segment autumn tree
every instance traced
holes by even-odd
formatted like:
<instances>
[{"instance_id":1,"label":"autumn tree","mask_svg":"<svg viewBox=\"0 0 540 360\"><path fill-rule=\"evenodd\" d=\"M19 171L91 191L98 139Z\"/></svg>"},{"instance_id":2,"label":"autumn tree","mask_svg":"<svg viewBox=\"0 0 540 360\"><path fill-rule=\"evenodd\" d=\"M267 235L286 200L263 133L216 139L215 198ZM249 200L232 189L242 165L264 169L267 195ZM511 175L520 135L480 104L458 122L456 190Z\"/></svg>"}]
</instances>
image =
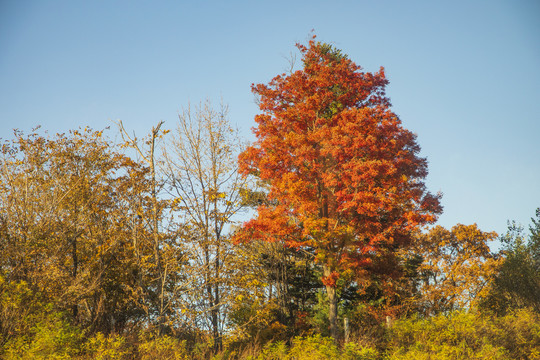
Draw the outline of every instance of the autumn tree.
<instances>
[{"instance_id":1,"label":"autumn tree","mask_svg":"<svg viewBox=\"0 0 540 360\"><path fill-rule=\"evenodd\" d=\"M120 153L103 135L103 131L96 131L87 128L51 137L34 133L27 136L17 131L13 140L8 140L3 144L0 175L0 252L0 272L7 284L20 281L28 284L28 288L39 294L44 303L53 303L58 310L69 310L73 321L94 330L108 332L120 329L132 320L136 322L141 312L137 305L138 300L128 289L136 286L131 274L137 271L129 244L130 231L126 227L126 219L129 209L117 194L123 191L136 174L145 173L139 165Z\"/></svg>"},{"instance_id":2,"label":"autumn tree","mask_svg":"<svg viewBox=\"0 0 540 360\"><path fill-rule=\"evenodd\" d=\"M392 255L396 249L410 243L411 232L421 225L433 222L441 209L438 198L427 191L423 181L427 174L427 160L420 157L415 135L403 127L398 116L390 110L390 101L385 95L385 88L388 83L383 69L376 73L365 72L338 49L312 39L308 45L297 45L302 55L303 69L274 77L268 84L252 85L252 91L258 96L261 113L254 118L258 125L254 130L257 140L240 155L241 172L246 175L250 174L268 182L271 204L259 206L257 217L244 225L246 237L285 242L289 247L308 247L314 249L317 260L323 267L323 280L329 300L329 313L331 336L338 338L336 282L340 277L354 275L357 281L362 281L368 265Z\"/></svg>"},{"instance_id":3,"label":"autumn tree","mask_svg":"<svg viewBox=\"0 0 540 360\"><path fill-rule=\"evenodd\" d=\"M213 340L215 353L222 349L222 338L227 318L227 310L232 298L233 277L235 270L230 267L233 249L229 237L231 226L235 224L235 216L243 207L241 195L247 184L247 180L242 178L238 172L237 157L242 144L237 133L229 123L227 106L223 105L216 111L208 101L192 112L190 108L179 114L178 126L165 152L167 178L178 227L186 247L187 260L192 283L190 289L182 298L184 302L182 316L202 314L201 326L210 330ZM201 316L195 316L196 320L200 320Z\"/></svg>"},{"instance_id":4,"label":"autumn tree","mask_svg":"<svg viewBox=\"0 0 540 360\"><path fill-rule=\"evenodd\" d=\"M160 140L170 131L162 129L163 121L152 127L150 133L141 139L137 138L135 134L130 135L120 120L116 122L124 142L123 147L132 149L147 167L147 176L140 179L143 186L136 187L141 197L135 198L139 204L134 204L136 211L133 215L135 220L133 227L133 245L137 263L142 271L138 274L139 282L138 291L142 293L145 300L144 307L147 313L148 319L155 318L157 322L157 333L160 337L173 322L171 316L176 309L177 298L184 289L186 280L182 271L183 264L186 260L182 242L178 242L179 236L169 229L170 221L166 221L167 212L170 208L170 201L164 199L160 196L165 183L164 178L160 174L160 153L159 148ZM151 256L147 255L149 249Z\"/></svg>"},{"instance_id":5,"label":"autumn tree","mask_svg":"<svg viewBox=\"0 0 540 360\"><path fill-rule=\"evenodd\" d=\"M484 232L479 229L476 224L470 225L457 224L450 231L438 225L425 234L420 234L415 242L411 253L422 258L422 262L418 268L419 292L418 296L421 307L426 314L434 314L476 306L487 295L490 285L496 274L501 263L501 258L490 251L489 243L497 238L497 234L493 232Z\"/></svg>"}]
</instances>

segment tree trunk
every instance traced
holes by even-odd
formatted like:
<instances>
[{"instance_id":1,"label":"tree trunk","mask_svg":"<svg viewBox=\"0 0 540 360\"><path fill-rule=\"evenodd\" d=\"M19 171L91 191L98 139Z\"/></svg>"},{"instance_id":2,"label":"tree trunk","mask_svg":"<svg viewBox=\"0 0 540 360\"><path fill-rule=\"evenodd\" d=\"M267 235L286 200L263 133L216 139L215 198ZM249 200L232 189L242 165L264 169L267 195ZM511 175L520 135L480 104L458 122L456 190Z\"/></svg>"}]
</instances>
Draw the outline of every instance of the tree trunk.
<instances>
[{"instance_id":1,"label":"tree trunk","mask_svg":"<svg viewBox=\"0 0 540 360\"><path fill-rule=\"evenodd\" d=\"M350 332L349 321L348 317L346 317L342 320L344 320L344 342L347 343L349 342L350 336Z\"/></svg>"},{"instance_id":2,"label":"tree trunk","mask_svg":"<svg viewBox=\"0 0 540 360\"><path fill-rule=\"evenodd\" d=\"M217 233L217 244L215 263L215 274L214 297L214 308L212 311L212 320L214 343L214 350L217 355L222 349L222 339L219 325L219 308L221 299L220 298L220 283L221 279L220 270L220 259L221 255L220 250L220 237Z\"/></svg>"},{"instance_id":3,"label":"tree trunk","mask_svg":"<svg viewBox=\"0 0 540 360\"><path fill-rule=\"evenodd\" d=\"M329 311L328 316L330 324L330 333L332 338L337 342L338 340L337 311L337 297L335 284L334 286L327 285L325 286L329 302ZM324 276L326 277L331 274L331 269L327 266L323 267Z\"/></svg>"},{"instance_id":4,"label":"tree trunk","mask_svg":"<svg viewBox=\"0 0 540 360\"><path fill-rule=\"evenodd\" d=\"M330 324L330 332L331 336L337 344L338 338L337 313L337 305L336 284L330 284L325 286L329 302L329 312L328 316ZM320 210L321 217L327 220L329 216L328 205L328 198L326 194L322 194L322 206ZM325 265L323 268L323 274L326 279L332 274L332 270L329 266ZM328 222L326 222L326 229L328 225Z\"/></svg>"},{"instance_id":5,"label":"tree trunk","mask_svg":"<svg viewBox=\"0 0 540 360\"><path fill-rule=\"evenodd\" d=\"M75 282L77 277L78 269L78 265L77 244L77 238L75 235L72 239L72 260L73 264L72 273L73 282ZM75 322L79 321L78 320L78 303L77 305L76 303L72 305L72 315Z\"/></svg>"},{"instance_id":6,"label":"tree trunk","mask_svg":"<svg viewBox=\"0 0 540 360\"><path fill-rule=\"evenodd\" d=\"M212 324L212 329L214 345L214 354L218 354L221 351L222 347L222 340L221 335L219 329L219 320L218 315L219 309L215 308L211 310Z\"/></svg>"}]
</instances>

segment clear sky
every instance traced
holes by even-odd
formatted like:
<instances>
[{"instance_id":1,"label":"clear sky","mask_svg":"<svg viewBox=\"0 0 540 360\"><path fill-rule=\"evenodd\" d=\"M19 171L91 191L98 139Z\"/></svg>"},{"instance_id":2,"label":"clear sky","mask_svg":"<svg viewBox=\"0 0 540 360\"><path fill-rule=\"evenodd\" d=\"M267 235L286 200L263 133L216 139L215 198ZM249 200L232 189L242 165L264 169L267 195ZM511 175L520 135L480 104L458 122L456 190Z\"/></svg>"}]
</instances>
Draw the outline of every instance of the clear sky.
<instances>
[{"instance_id":1,"label":"clear sky","mask_svg":"<svg viewBox=\"0 0 540 360\"><path fill-rule=\"evenodd\" d=\"M540 202L540 2L535 0L381 1L300 0L202 1L45 0L41 1L0 0L0 137L10 139L12 127L27 131L38 124L53 134L88 125L96 129L112 125L111 119L122 119L127 127L142 135L161 119L167 128L174 128L178 111L190 103L196 104L209 97L217 106L221 98L229 104L231 121L249 138L257 108L250 90L251 83L266 83L274 76L285 71L296 42L305 42L313 28L320 41L332 43L367 71L376 71L383 65L390 82L388 94L405 127L418 134L418 141L431 166L427 185L432 192L442 191L445 210L438 223L448 228L457 223L477 223L482 230L504 232L509 218L527 225Z\"/></svg>"}]
</instances>

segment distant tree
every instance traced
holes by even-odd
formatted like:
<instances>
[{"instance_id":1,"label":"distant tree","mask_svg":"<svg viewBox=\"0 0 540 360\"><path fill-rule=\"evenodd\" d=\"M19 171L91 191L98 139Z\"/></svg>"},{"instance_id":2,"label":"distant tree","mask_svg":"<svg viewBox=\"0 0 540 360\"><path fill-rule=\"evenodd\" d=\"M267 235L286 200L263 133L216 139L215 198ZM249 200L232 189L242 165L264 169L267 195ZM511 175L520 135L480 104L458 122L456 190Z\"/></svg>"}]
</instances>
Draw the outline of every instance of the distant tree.
<instances>
[{"instance_id":1,"label":"distant tree","mask_svg":"<svg viewBox=\"0 0 540 360\"><path fill-rule=\"evenodd\" d=\"M420 256L423 260L417 269L418 273L419 289L418 300L423 311L429 314L435 314L475 306L486 296L490 285L501 263L501 258L492 252L489 247L489 242L495 240L498 235L494 232L484 232L479 229L476 224L470 225L457 224L450 231L438 225L431 229L428 233L420 234L411 251L416 256Z\"/></svg>"},{"instance_id":2,"label":"distant tree","mask_svg":"<svg viewBox=\"0 0 540 360\"><path fill-rule=\"evenodd\" d=\"M383 69L377 73L365 72L338 49L312 39L307 46L297 45L302 54L303 68L288 75L278 75L267 85L253 85L252 90L259 98L261 114L254 117L258 125L254 130L257 140L240 155L241 172L256 176L269 184L269 204L259 205L257 217L244 225L246 237L285 242L289 247L309 247L314 249L316 258L323 268L323 281L328 296L331 336L338 338L336 289L338 278L353 273L359 282L367 274L367 269L374 261L394 257L395 250L410 243L412 231L421 225L433 222L440 211L439 198L427 192L423 181L427 173L427 160L418 156L420 150L415 135L403 127L399 118L390 109L390 103L385 94L386 80Z\"/></svg>"},{"instance_id":3,"label":"distant tree","mask_svg":"<svg viewBox=\"0 0 540 360\"><path fill-rule=\"evenodd\" d=\"M509 223L508 232L499 238L503 245L504 261L496 276L488 297L483 301L482 306L502 314L509 310L529 307L540 314L540 207L536 212L536 218L532 218L532 224L529 228L530 232L528 236L524 233L523 227L513 222Z\"/></svg>"}]
</instances>

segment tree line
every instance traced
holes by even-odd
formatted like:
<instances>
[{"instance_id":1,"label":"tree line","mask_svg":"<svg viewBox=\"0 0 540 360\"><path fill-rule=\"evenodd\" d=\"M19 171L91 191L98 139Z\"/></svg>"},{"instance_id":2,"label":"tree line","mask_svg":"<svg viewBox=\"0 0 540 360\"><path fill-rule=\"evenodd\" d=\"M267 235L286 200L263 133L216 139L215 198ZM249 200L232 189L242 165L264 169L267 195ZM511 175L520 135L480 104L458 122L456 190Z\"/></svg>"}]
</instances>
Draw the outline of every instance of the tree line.
<instances>
[{"instance_id":1,"label":"tree line","mask_svg":"<svg viewBox=\"0 0 540 360\"><path fill-rule=\"evenodd\" d=\"M365 72L338 49L312 38L307 45L297 45L302 57L301 69L277 76L267 84L252 85L262 114L256 115L255 142L246 145L229 121L227 105L215 107L208 101L180 113L175 129L167 130L161 121L146 136L139 138L118 121L114 126L122 141L116 144L107 134L114 130L79 129L53 136L35 129L29 135L15 130L12 138L3 140L0 164L0 354L8 358L212 358L301 358L308 349L353 359L413 356L411 351L441 352L414 348L415 327L423 321L436 328L438 321L477 321L485 315L499 324L525 323L520 330L534 356L534 331L540 309L540 208L528 232L513 222L505 235L482 231L475 225L458 224L448 229L433 225L442 211L440 194L432 194L426 189L427 159L420 157L415 135L403 127L384 92L388 81L382 68L378 73ZM474 351L503 359L520 347L497 340L486 350L485 341ZM503 250L494 253L488 243L499 238ZM491 339L499 339L493 329Z\"/></svg>"}]
</instances>

